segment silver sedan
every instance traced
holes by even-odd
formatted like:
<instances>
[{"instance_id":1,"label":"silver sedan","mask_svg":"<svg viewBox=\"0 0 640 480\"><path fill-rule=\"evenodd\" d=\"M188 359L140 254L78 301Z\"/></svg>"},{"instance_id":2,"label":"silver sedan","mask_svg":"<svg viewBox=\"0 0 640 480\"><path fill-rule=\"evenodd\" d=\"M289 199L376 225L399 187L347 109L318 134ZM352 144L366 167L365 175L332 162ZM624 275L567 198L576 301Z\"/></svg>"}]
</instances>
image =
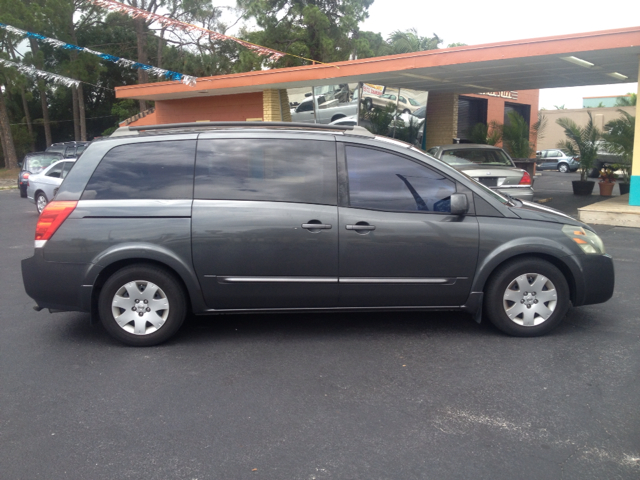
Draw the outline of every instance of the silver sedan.
<instances>
[{"instance_id":1,"label":"silver sedan","mask_svg":"<svg viewBox=\"0 0 640 480\"><path fill-rule=\"evenodd\" d=\"M524 200L532 201L534 194L532 186L533 180L528 172L516 167L509 155L501 148L489 145L469 144L453 144L430 148L427 153L441 160L486 186L503 194Z\"/></svg>"},{"instance_id":2,"label":"silver sedan","mask_svg":"<svg viewBox=\"0 0 640 480\"><path fill-rule=\"evenodd\" d=\"M28 179L27 194L28 200L35 204L39 214L42 213L45 207L54 196L63 180L70 170L75 162L75 159L68 159L55 162L38 174L30 175Z\"/></svg>"}]
</instances>

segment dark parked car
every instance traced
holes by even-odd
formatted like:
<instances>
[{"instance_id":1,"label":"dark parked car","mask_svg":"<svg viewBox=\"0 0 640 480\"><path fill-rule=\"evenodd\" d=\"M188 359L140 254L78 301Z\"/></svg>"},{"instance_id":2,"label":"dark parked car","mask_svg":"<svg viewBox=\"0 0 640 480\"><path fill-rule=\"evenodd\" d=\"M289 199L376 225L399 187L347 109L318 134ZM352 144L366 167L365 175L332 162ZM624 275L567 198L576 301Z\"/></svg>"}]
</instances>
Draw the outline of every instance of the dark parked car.
<instances>
[{"instance_id":1,"label":"dark parked car","mask_svg":"<svg viewBox=\"0 0 640 480\"><path fill-rule=\"evenodd\" d=\"M18 185L20 196L26 199L27 193L28 179L31 174L37 174L43 171L47 167L53 163L62 159L63 157L62 153L52 152L35 152L26 154L21 164L21 170L18 175Z\"/></svg>"},{"instance_id":2,"label":"dark parked car","mask_svg":"<svg viewBox=\"0 0 640 480\"><path fill-rule=\"evenodd\" d=\"M533 200L534 192L532 187L533 181L529 173L515 166L514 162L502 148L489 145L469 144L452 144L429 148L428 153L461 171L488 187L506 195L529 201Z\"/></svg>"},{"instance_id":3,"label":"dark parked car","mask_svg":"<svg viewBox=\"0 0 640 480\"><path fill-rule=\"evenodd\" d=\"M86 148L89 142L83 142L69 141L71 142L55 143L53 144L46 149L47 152L57 152L63 154L64 158L75 158L79 157Z\"/></svg>"},{"instance_id":4,"label":"dark parked car","mask_svg":"<svg viewBox=\"0 0 640 480\"><path fill-rule=\"evenodd\" d=\"M118 131L119 136L93 142L66 176L54 200L43 211L36 226L34 255L21 263L25 289L41 309L85 311L98 316L109 333L129 345L155 345L175 335L189 311L198 314L265 312L456 310L468 312L479 322L483 314L505 333L520 336L543 335L560 323L569 307L604 302L612 296L614 285L613 261L591 227L553 209L504 197L407 143L376 137L361 127L231 122L135 127Z\"/></svg>"},{"instance_id":5,"label":"dark parked car","mask_svg":"<svg viewBox=\"0 0 640 480\"><path fill-rule=\"evenodd\" d=\"M568 155L560 149L548 149L536 152L536 168L539 170L556 170L563 173L574 172L579 168L579 162L576 157Z\"/></svg>"}]
</instances>

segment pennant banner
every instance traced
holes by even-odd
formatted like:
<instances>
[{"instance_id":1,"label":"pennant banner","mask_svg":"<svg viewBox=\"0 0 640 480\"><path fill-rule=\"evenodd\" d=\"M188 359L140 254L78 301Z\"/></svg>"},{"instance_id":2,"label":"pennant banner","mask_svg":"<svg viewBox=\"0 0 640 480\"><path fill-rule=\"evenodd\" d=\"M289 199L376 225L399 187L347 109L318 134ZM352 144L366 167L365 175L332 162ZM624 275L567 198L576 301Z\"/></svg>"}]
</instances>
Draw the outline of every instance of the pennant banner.
<instances>
[{"instance_id":1,"label":"pennant banner","mask_svg":"<svg viewBox=\"0 0 640 480\"><path fill-rule=\"evenodd\" d=\"M0 58L0 65L15 68L25 75L33 77L41 78L45 80L49 80L60 85L68 87L77 87L81 82L77 80L51 73L39 70L32 66L14 63Z\"/></svg>"},{"instance_id":2,"label":"pennant banner","mask_svg":"<svg viewBox=\"0 0 640 480\"><path fill-rule=\"evenodd\" d=\"M185 85L195 86L197 78L193 76L186 75L179 73L140 63L112 55L99 52L86 48L67 43L38 34L26 31L4 24L0 23L0 27L10 32L20 36L25 36L36 39L53 46L59 48L92 54L97 56L104 60L112 62L124 67L135 69L142 69L158 77L170 80L182 81Z\"/></svg>"},{"instance_id":3,"label":"pennant banner","mask_svg":"<svg viewBox=\"0 0 640 480\"><path fill-rule=\"evenodd\" d=\"M149 21L157 22L164 26L171 26L187 32L200 32L202 36L207 36L213 40L233 41L262 56L265 56L272 60L277 60L288 54L282 52L241 40L234 37L227 36L210 30L150 12L145 10L130 6L111 0L87 0L93 4L115 12L125 13L133 18L143 18Z\"/></svg>"}]
</instances>

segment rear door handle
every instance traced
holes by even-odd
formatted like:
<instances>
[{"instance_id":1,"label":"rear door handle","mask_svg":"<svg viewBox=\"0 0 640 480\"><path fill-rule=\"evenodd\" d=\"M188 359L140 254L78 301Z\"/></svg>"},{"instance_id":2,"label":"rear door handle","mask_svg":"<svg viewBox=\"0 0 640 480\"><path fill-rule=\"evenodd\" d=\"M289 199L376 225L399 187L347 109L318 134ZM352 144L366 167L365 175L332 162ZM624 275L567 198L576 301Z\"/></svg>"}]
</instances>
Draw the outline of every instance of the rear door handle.
<instances>
[{"instance_id":1,"label":"rear door handle","mask_svg":"<svg viewBox=\"0 0 640 480\"><path fill-rule=\"evenodd\" d=\"M301 225L303 229L331 229L333 225L329 224L320 224L310 223L306 223Z\"/></svg>"}]
</instances>

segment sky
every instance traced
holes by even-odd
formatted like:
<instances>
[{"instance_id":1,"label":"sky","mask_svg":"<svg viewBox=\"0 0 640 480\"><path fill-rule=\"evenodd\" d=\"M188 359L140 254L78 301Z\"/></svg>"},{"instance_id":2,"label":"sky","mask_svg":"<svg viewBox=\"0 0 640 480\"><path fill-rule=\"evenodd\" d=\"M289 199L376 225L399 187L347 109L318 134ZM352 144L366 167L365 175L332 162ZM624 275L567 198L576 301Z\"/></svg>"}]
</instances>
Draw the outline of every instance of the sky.
<instances>
[{"instance_id":1,"label":"sky","mask_svg":"<svg viewBox=\"0 0 640 480\"><path fill-rule=\"evenodd\" d=\"M375 0L369 9L369 18L359 26L361 30L379 32L386 38L394 31L415 28L420 36L431 36L435 33L444 40L443 47L451 43L460 42L472 45L513 40L640 26L640 0L616 0L613 4L580 2L573 0L538 0L534 2L495 0L484 2L461 0L454 2L422 0ZM550 109L563 105L567 108L582 108L582 97L623 95L630 92L637 92L637 83L550 89L540 90L540 108ZM234 0L212 0L215 6L234 6Z\"/></svg>"}]
</instances>

